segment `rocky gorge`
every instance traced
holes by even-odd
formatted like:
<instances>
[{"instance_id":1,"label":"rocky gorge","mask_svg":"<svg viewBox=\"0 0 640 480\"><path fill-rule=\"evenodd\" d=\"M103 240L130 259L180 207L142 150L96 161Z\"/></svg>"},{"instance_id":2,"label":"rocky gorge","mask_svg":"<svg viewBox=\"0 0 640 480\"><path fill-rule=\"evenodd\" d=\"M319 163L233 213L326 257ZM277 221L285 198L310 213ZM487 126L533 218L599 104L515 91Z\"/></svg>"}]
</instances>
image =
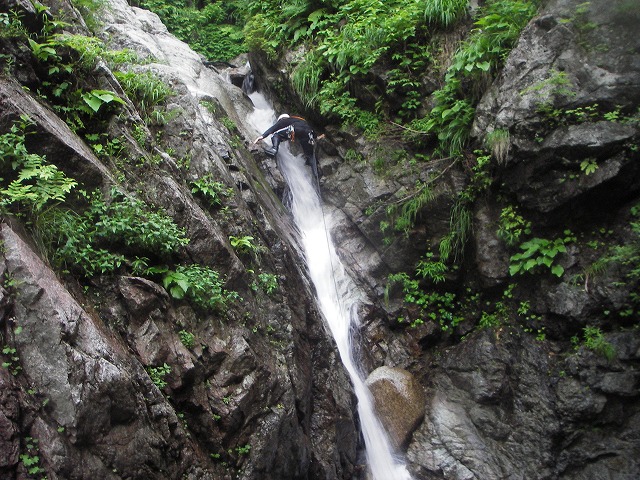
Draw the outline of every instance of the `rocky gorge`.
<instances>
[{"instance_id":1,"label":"rocky gorge","mask_svg":"<svg viewBox=\"0 0 640 480\"><path fill-rule=\"evenodd\" d=\"M70 2L53 0L42 5L18 0L2 0L0 111L2 199L0 318L3 367L0 374L0 478L100 479L367 479L353 389L319 311L287 205L287 186L274 161L250 145L257 134L245 120L254 107L237 82L249 73L245 66L231 72L209 63L170 34L154 13L112 0L100 10L97 28ZM382 172L370 160L380 155L360 132L317 120L326 137L317 146L323 175L320 188L338 252L367 298L360 307L361 327L356 334L359 356L381 420L414 479L631 479L640 476L638 273L640 39L635 32L640 13L634 2L550 0L524 29L499 74L484 91L475 111L469 149L462 160L438 159L422 164L387 159ZM455 268L421 278L422 304L405 300L418 292L389 278L409 272L448 235L461 191L475 196L467 210L471 226ZM304 108L290 91L291 69L252 52L247 58L258 86L281 109ZM389 220L390 208L411 196L417 180L432 185L431 194L405 232L391 234L380 226ZM28 167L42 173L48 164L56 167L54 187L68 186L64 201L29 205L29 193L47 183L47 175L29 191L16 190ZM172 90L156 110L126 82L150 72ZM132 52L138 60L124 73L113 52ZM73 84L80 103L62 105L58 98ZM14 30L17 19L38 42L35 46ZM84 45L42 34L55 28ZM18 151L31 161L17 176ZM131 204L146 214L131 217ZM94 58L86 52L105 45ZM488 141L505 131L502 142ZM64 231L62 219L75 227Z\"/></svg>"}]
</instances>

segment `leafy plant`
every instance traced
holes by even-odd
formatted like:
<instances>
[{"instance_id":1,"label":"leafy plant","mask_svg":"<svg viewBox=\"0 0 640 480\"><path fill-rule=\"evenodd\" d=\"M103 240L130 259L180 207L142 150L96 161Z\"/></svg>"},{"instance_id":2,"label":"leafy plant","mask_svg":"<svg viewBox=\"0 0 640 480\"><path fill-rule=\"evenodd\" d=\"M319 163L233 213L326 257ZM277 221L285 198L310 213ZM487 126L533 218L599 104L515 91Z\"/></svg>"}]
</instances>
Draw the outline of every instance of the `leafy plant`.
<instances>
[{"instance_id":1,"label":"leafy plant","mask_svg":"<svg viewBox=\"0 0 640 480\"><path fill-rule=\"evenodd\" d=\"M12 375L16 376L21 372L22 368L19 363L20 359L16 349L7 345L2 348L2 353L8 359L2 363L2 368L7 368Z\"/></svg>"},{"instance_id":2,"label":"leafy plant","mask_svg":"<svg viewBox=\"0 0 640 480\"><path fill-rule=\"evenodd\" d=\"M170 217L164 213L150 209L143 201L127 195L114 188L107 200L98 191L86 196L89 202L88 208L80 214L68 209L50 209L38 218L37 227L45 245L49 246L54 264L60 267L72 268L85 276L112 272L120 267L134 262L131 257L138 258L142 252L156 256L169 255L189 242L184 230L176 225Z\"/></svg>"},{"instance_id":3,"label":"leafy plant","mask_svg":"<svg viewBox=\"0 0 640 480\"><path fill-rule=\"evenodd\" d=\"M187 348L190 349L194 347L195 343L195 336L191 332L184 330L180 330L178 333L180 339L182 344Z\"/></svg>"},{"instance_id":4,"label":"leafy plant","mask_svg":"<svg viewBox=\"0 0 640 480\"><path fill-rule=\"evenodd\" d=\"M279 288L278 279L277 275L263 272L262 272L257 275L257 280L251 283L251 287L254 291L258 291L258 289L262 289L266 293L269 295L275 292Z\"/></svg>"},{"instance_id":5,"label":"leafy plant","mask_svg":"<svg viewBox=\"0 0 640 480\"><path fill-rule=\"evenodd\" d=\"M205 309L218 310L226 306L227 302L239 299L237 292L224 290L224 280L218 272L208 267L196 264L177 266L175 270L171 270L165 267L153 267L147 270L151 274L162 274L164 286L174 298L181 299L186 297L190 299L197 305Z\"/></svg>"},{"instance_id":6,"label":"leafy plant","mask_svg":"<svg viewBox=\"0 0 640 480\"><path fill-rule=\"evenodd\" d=\"M261 248L257 245L253 243L255 237L249 236L241 236L243 237L230 236L229 239L232 247L239 253L252 253L256 254L260 252Z\"/></svg>"},{"instance_id":7,"label":"leafy plant","mask_svg":"<svg viewBox=\"0 0 640 480\"><path fill-rule=\"evenodd\" d=\"M565 236L554 240L550 240L536 237L521 244L519 249L523 252L513 255L510 259L510 264L509 271L512 276L521 273L535 271L539 266L543 265L550 269L552 274L558 277L563 275L564 269L560 264L554 263L558 254L567 252L566 245L576 240L576 238L568 229L563 232Z\"/></svg>"},{"instance_id":8,"label":"leafy plant","mask_svg":"<svg viewBox=\"0 0 640 480\"><path fill-rule=\"evenodd\" d=\"M89 108L93 113L97 113L103 105L112 103L113 102L121 104L124 104L125 102L113 92L104 90L92 90L89 92L85 92L80 95L83 101Z\"/></svg>"},{"instance_id":9,"label":"leafy plant","mask_svg":"<svg viewBox=\"0 0 640 480\"><path fill-rule=\"evenodd\" d=\"M590 158L583 160L580 165L580 167L581 171L585 173L587 176L592 174L598 169L598 165L595 159Z\"/></svg>"},{"instance_id":10,"label":"leafy plant","mask_svg":"<svg viewBox=\"0 0 640 480\"><path fill-rule=\"evenodd\" d=\"M155 367L148 367L147 370L150 376L153 383L160 389L161 389L167 386L167 383L164 379L165 376L171 373L171 367L165 363L161 366Z\"/></svg>"},{"instance_id":11,"label":"leafy plant","mask_svg":"<svg viewBox=\"0 0 640 480\"><path fill-rule=\"evenodd\" d=\"M608 342L600 328L591 326L583 327L583 341L586 348L595 352L603 356L609 360L612 360L615 356L616 352L614 346ZM578 345L577 340L573 340L577 347Z\"/></svg>"},{"instance_id":12,"label":"leafy plant","mask_svg":"<svg viewBox=\"0 0 640 480\"><path fill-rule=\"evenodd\" d=\"M127 95L134 103L143 117L150 121L154 112L158 112L159 107L165 103L168 97L174 94L170 87L163 82L157 75L150 71L138 72L130 70L123 72L117 71L113 73L120 83Z\"/></svg>"},{"instance_id":13,"label":"leafy plant","mask_svg":"<svg viewBox=\"0 0 640 480\"><path fill-rule=\"evenodd\" d=\"M247 445L236 447L236 451L238 455L248 455L251 449L251 445L249 444L245 444Z\"/></svg>"},{"instance_id":14,"label":"leafy plant","mask_svg":"<svg viewBox=\"0 0 640 480\"><path fill-rule=\"evenodd\" d=\"M5 38L26 37L28 33L21 20L23 15L22 13L16 10L11 10L13 11L0 13L0 38Z\"/></svg>"},{"instance_id":15,"label":"leafy plant","mask_svg":"<svg viewBox=\"0 0 640 480\"><path fill-rule=\"evenodd\" d=\"M397 283L401 283L404 296L404 301L409 304L415 305L418 309L418 314L410 318L402 318L398 320L403 322L409 322L412 327L422 324L427 320L431 320L439 325L442 331L447 331L457 325L464 318L458 314L458 307L455 294L451 292L426 291L420 288L419 280L410 278L405 272L398 273L389 275L388 282L385 292L385 296L388 300L389 292L391 286Z\"/></svg>"},{"instance_id":16,"label":"leafy plant","mask_svg":"<svg viewBox=\"0 0 640 480\"><path fill-rule=\"evenodd\" d=\"M223 196L227 197L233 194L233 189L232 189L221 182L214 181L211 174L208 174L200 178L191 182L192 187L191 192L205 197L211 205L220 205L222 202L221 197Z\"/></svg>"},{"instance_id":17,"label":"leafy plant","mask_svg":"<svg viewBox=\"0 0 640 480\"><path fill-rule=\"evenodd\" d=\"M25 438L25 445L27 452L19 455L20 461L23 464L29 475L37 475L46 473L45 469L40 466L40 463L38 439L33 438L29 436Z\"/></svg>"},{"instance_id":18,"label":"leafy plant","mask_svg":"<svg viewBox=\"0 0 640 480\"><path fill-rule=\"evenodd\" d=\"M74 180L68 177L54 165L47 163L45 157L29 152L25 145L26 130L32 123L28 116L23 114L20 120L11 126L10 131L0 136L0 171L5 176L9 175L8 183L2 184L0 204L0 208L5 209L12 207L24 206L32 210L41 211L45 205L64 201L67 196L78 183ZM1 177L0 182L4 183Z\"/></svg>"},{"instance_id":19,"label":"leafy plant","mask_svg":"<svg viewBox=\"0 0 640 480\"><path fill-rule=\"evenodd\" d=\"M434 255L431 251L425 254L424 258L418 261L416 268L416 273L423 278L428 278L434 283L439 283L444 282L446 278L445 275L449 270L446 264L441 261L433 261Z\"/></svg>"},{"instance_id":20,"label":"leafy plant","mask_svg":"<svg viewBox=\"0 0 640 480\"><path fill-rule=\"evenodd\" d=\"M518 212L516 207L512 205L508 205L502 209L498 225L498 236L505 241L508 246L513 246L519 242L524 235L529 235L531 232L531 222L524 219Z\"/></svg>"}]
</instances>

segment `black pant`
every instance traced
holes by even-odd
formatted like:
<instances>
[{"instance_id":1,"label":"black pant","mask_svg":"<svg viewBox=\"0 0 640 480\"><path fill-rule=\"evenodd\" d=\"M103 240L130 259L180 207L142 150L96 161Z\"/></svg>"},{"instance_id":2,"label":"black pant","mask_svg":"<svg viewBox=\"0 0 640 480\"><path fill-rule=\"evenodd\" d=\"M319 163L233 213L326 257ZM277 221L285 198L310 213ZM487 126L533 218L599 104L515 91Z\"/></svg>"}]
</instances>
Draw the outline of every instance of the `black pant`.
<instances>
[{"instance_id":1,"label":"black pant","mask_svg":"<svg viewBox=\"0 0 640 480\"><path fill-rule=\"evenodd\" d=\"M315 156L314 146L315 142L313 131L305 131L297 133L295 139L298 139L304 154L307 164L311 166L315 176L318 177L319 172L317 160ZM271 139L273 147L275 150L274 155L279 150L279 144L283 141L290 140L288 132L284 131L273 134Z\"/></svg>"}]
</instances>

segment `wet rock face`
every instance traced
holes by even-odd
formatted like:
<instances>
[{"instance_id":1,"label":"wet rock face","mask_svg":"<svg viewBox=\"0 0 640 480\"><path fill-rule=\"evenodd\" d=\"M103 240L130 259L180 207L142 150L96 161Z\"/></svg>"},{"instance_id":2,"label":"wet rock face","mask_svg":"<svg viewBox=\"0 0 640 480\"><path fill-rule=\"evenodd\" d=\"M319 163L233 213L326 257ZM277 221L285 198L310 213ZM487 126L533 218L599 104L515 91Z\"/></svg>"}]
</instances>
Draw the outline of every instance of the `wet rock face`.
<instances>
[{"instance_id":1,"label":"wet rock face","mask_svg":"<svg viewBox=\"0 0 640 480\"><path fill-rule=\"evenodd\" d=\"M628 150L638 139L638 123L627 123L622 120L623 115L634 115L640 100L637 79L640 75L640 67L637 60L640 41L629 25L629 18L638 18L637 8L619 5L615 7L603 1L586 3L570 0L559 0L546 5L543 13L524 30L518 45L511 53L499 81L495 83L478 106L474 127L475 134L482 139L486 134L499 129L509 131L511 148L502 174L504 183L524 207L544 213L556 212L560 215L597 192L597 200L589 206L618 204L631 193L637 191L638 180L637 156ZM580 164L586 160L591 160L599 166L593 174L581 174Z\"/></svg>"}]
</instances>

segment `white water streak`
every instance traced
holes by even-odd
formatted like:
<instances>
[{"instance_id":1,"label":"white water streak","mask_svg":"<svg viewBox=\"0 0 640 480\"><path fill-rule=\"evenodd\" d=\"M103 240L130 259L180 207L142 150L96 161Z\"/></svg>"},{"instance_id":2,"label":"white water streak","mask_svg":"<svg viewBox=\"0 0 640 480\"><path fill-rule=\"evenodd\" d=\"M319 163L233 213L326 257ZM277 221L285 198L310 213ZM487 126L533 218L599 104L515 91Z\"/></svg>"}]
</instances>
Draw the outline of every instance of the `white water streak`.
<instances>
[{"instance_id":1,"label":"white water streak","mask_svg":"<svg viewBox=\"0 0 640 480\"><path fill-rule=\"evenodd\" d=\"M343 363L351 378L358 401L358 412L365 443L368 463L373 480L412 480L405 466L395 459L387 435L375 414L370 393L353 359L351 329L358 327L357 308L361 295L337 255L326 223L330 218L325 219L320 198L314 186L315 181L309 167L305 167L303 157L292 155L287 144L282 144L278 154L278 164L292 193L292 212L300 233L310 275L316 290L321 311L334 337ZM255 93L250 96L256 108L247 121L262 133L276 120L273 109L261 94Z\"/></svg>"}]
</instances>

